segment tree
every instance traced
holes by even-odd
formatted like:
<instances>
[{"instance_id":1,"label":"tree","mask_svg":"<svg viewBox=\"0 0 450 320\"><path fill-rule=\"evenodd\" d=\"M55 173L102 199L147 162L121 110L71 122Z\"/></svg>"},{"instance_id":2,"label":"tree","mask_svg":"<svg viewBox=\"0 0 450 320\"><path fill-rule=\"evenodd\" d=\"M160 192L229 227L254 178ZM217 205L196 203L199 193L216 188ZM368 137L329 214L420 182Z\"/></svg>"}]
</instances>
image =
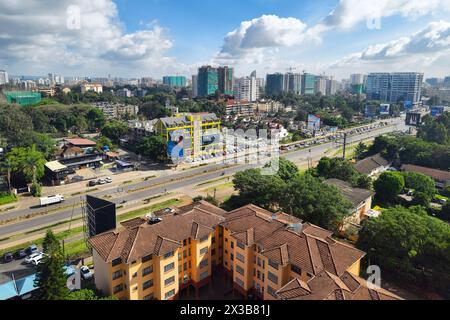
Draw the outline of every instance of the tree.
<instances>
[{"instance_id":1,"label":"tree","mask_svg":"<svg viewBox=\"0 0 450 320\"><path fill-rule=\"evenodd\" d=\"M102 128L101 133L105 136L112 140L113 143L118 144L120 139L125 136L128 132L128 126L124 123L120 121L113 121L109 122Z\"/></svg>"},{"instance_id":2,"label":"tree","mask_svg":"<svg viewBox=\"0 0 450 320\"><path fill-rule=\"evenodd\" d=\"M426 208L428 208L430 205L431 201L431 197L427 194L423 192L415 192L412 200L411 205L418 206L422 206Z\"/></svg>"},{"instance_id":3,"label":"tree","mask_svg":"<svg viewBox=\"0 0 450 320\"><path fill-rule=\"evenodd\" d=\"M356 182L356 186L359 188L370 190L372 187L373 183L372 178L367 175L360 175L357 180Z\"/></svg>"},{"instance_id":4,"label":"tree","mask_svg":"<svg viewBox=\"0 0 450 320\"><path fill-rule=\"evenodd\" d=\"M325 179L329 179L333 178L343 180L352 183L356 180L359 174L351 163L347 160L340 158L333 158L323 157L319 162L317 169L317 174Z\"/></svg>"},{"instance_id":5,"label":"tree","mask_svg":"<svg viewBox=\"0 0 450 320\"><path fill-rule=\"evenodd\" d=\"M282 157L280 157L279 160L279 166L277 174L284 182L286 182L290 181L298 175L299 173L298 167L293 163L289 161ZM265 165L269 167L270 164Z\"/></svg>"},{"instance_id":6,"label":"tree","mask_svg":"<svg viewBox=\"0 0 450 320\"><path fill-rule=\"evenodd\" d=\"M377 264L383 269L390 271L397 277L406 281L412 281L421 286L430 286L440 291L449 297L450 279L448 268L450 261L450 225L436 218L429 216L421 207L412 207L408 209L398 206L384 211L379 218L365 220L356 246L366 252L372 264Z\"/></svg>"},{"instance_id":7,"label":"tree","mask_svg":"<svg viewBox=\"0 0 450 320\"><path fill-rule=\"evenodd\" d=\"M282 193L280 201L280 205L285 212L290 213L307 221L320 226L324 228L334 230L338 229L345 217L349 215L352 205L348 200L344 198L340 191L335 187L323 183L318 179L308 174L304 174L297 177L287 184Z\"/></svg>"},{"instance_id":8,"label":"tree","mask_svg":"<svg viewBox=\"0 0 450 320\"><path fill-rule=\"evenodd\" d=\"M387 171L389 172L383 172L380 176L374 183L374 187L377 197L384 200L391 201L396 199L396 198L405 187L405 182L403 177L401 173L397 172L393 172Z\"/></svg>"},{"instance_id":9,"label":"tree","mask_svg":"<svg viewBox=\"0 0 450 320\"><path fill-rule=\"evenodd\" d=\"M163 162L167 161L168 157L167 152L167 143L163 137L159 136L148 136L150 137L145 137L139 141L136 150L138 154L148 157L153 160Z\"/></svg>"},{"instance_id":10,"label":"tree","mask_svg":"<svg viewBox=\"0 0 450 320\"><path fill-rule=\"evenodd\" d=\"M409 172L403 172L402 174L404 178L405 182L405 188L412 189L416 191L416 193L422 193L426 195L431 199L434 197L437 192L435 185L435 183L433 179L425 175L419 173Z\"/></svg>"},{"instance_id":11,"label":"tree","mask_svg":"<svg viewBox=\"0 0 450 320\"><path fill-rule=\"evenodd\" d=\"M67 278L64 267L65 263L64 257L59 242L54 237L51 231L48 231L44 241L46 248L44 251L45 255L41 262L38 266L36 275L35 284L39 289L39 300L64 300L68 297L69 293L67 286Z\"/></svg>"},{"instance_id":12,"label":"tree","mask_svg":"<svg viewBox=\"0 0 450 320\"><path fill-rule=\"evenodd\" d=\"M48 229L45 237L42 244L44 253L49 254L53 252L57 251L60 245L58 240L54 234L51 230L52 229Z\"/></svg>"},{"instance_id":13,"label":"tree","mask_svg":"<svg viewBox=\"0 0 450 320\"><path fill-rule=\"evenodd\" d=\"M355 158L358 159L364 159L366 155L367 150L367 146L362 142L361 142L356 146L355 151Z\"/></svg>"},{"instance_id":14,"label":"tree","mask_svg":"<svg viewBox=\"0 0 450 320\"><path fill-rule=\"evenodd\" d=\"M240 204L253 204L268 209L276 208L278 205L279 198L283 189L284 189L285 185L284 181L277 175L272 176L268 175L262 175L260 169L251 169L236 173L233 182L236 190L239 191Z\"/></svg>"},{"instance_id":15,"label":"tree","mask_svg":"<svg viewBox=\"0 0 450 320\"><path fill-rule=\"evenodd\" d=\"M99 109L94 107L90 109L87 115L89 128L92 132L93 131L97 129L101 130L105 124L106 123L106 119L104 114L102 110Z\"/></svg>"},{"instance_id":16,"label":"tree","mask_svg":"<svg viewBox=\"0 0 450 320\"><path fill-rule=\"evenodd\" d=\"M103 151L104 147L108 147L110 151L111 150L114 150L114 145L112 141L107 137L105 136L103 136L98 140L97 145L97 149Z\"/></svg>"},{"instance_id":17,"label":"tree","mask_svg":"<svg viewBox=\"0 0 450 320\"><path fill-rule=\"evenodd\" d=\"M139 110L139 114L143 115L149 120L151 120L165 117L169 116L169 110L166 108L160 103L156 101L150 101L140 106Z\"/></svg>"},{"instance_id":18,"label":"tree","mask_svg":"<svg viewBox=\"0 0 450 320\"><path fill-rule=\"evenodd\" d=\"M13 148L6 156L11 166L11 171L16 174L20 176L24 181L29 182L36 184L39 179L41 179L44 174L44 166L46 162L44 156L41 152L37 151L34 145L30 148Z\"/></svg>"}]
</instances>

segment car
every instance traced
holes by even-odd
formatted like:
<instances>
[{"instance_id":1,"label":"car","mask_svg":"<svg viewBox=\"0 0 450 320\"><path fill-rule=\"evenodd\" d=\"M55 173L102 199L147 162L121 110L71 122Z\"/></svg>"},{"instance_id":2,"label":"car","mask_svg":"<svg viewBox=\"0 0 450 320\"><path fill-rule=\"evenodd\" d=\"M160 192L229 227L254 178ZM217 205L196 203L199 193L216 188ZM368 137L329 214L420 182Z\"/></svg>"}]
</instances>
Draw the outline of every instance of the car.
<instances>
[{"instance_id":1,"label":"car","mask_svg":"<svg viewBox=\"0 0 450 320\"><path fill-rule=\"evenodd\" d=\"M26 251L25 249L21 249L17 251L15 255L16 257L16 259L22 259L26 257L27 255Z\"/></svg>"},{"instance_id":2,"label":"car","mask_svg":"<svg viewBox=\"0 0 450 320\"><path fill-rule=\"evenodd\" d=\"M31 260L31 264L35 266L37 266L41 263L43 258L44 258L44 254L41 254L37 256L32 259Z\"/></svg>"},{"instance_id":3,"label":"car","mask_svg":"<svg viewBox=\"0 0 450 320\"><path fill-rule=\"evenodd\" d=\"M40 252L36 252L32 254L25 258L25 263L29 264L32 263L33 259L34 259L43 255L44 254Z\"/></svg>"},{"instance_id":4,"label":"car","mask_svg":"<svg viewBox=\"0 0 450 320\"><path fill-rule=\"evenodd\" d=\"M13 257L12 253L6 253L3 258L3 262L5 263L9 263L13 261Z\"/></svg>"},{"instance_id":5,"label":"car","mask_svg":"<svg viewBox=\"0 0 450 320\"><path fill-rule=\"evenodd\" d=\"M106 177L105 179L106 183L112 183L113 182L111 177Z\"/></svg>"},{"instance_id":6,"label":"car","mask_svg":"<svg viewBox=\"0 0 450 320\"><path fill-rule=\"evenodd\" d=\"M82 266L80 269L80 273L82 278L85 280L87 280L92 279L93 275L93 274L89 268L89 267L86 266Z\"/></svg>"},{"instance_id":7,"label":"car","mask_svg":"<svg viewBox=\"0 0 450 320\"><path fill-rule=\"evenodd\" d=\"M95 180L91 180L90 182L89 180L88 186L91 187L96 186L97 185L97 181Z\"/></svg>"},{"instance_id":8,"label":"car","mask_svg":"<svg viewBox=\"0 0 450 320\"><path fill-rule=\"evenodd\" d=\"M438 199L438 203L442 205L445 205L447 202L447 200L442 198L440 199Z\"/></svg>"},{"instance_id":9,"label":"car","mask_svg":"<svg viewBox=\"0 0 450 320\"><path fill-rule=\"evenodd\" d=\"M26 250L27 254L30 255L31 255L38 252L38 249L36 245L34 244L32 245L30 245Z\"/></svg>"},{"instance_id":10,"label":"car","mask_svg":"<svg viewBox=\"0 0 450 320\"><path fill-rule=\"evenodd\" d=\"M98 182L99 185L103 185L107 183L105 179L99 179Z\"/></svg>"}]
</instances>

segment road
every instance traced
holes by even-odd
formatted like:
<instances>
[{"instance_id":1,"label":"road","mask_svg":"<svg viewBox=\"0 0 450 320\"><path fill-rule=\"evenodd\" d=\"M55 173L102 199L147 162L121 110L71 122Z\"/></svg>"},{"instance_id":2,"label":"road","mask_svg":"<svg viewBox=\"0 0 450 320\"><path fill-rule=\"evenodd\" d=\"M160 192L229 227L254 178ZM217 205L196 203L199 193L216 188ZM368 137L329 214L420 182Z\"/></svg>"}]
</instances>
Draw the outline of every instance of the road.
<instances>
[{"instance_id":1,"label":"road","mask_svg":"<svg viewBox=\"0 0 450 320\"><path fill-rule=\"evenodd\" d=\"M163 177L155 178L142 182L121 187L115 190L106 190L93 192L89 194L98 197L102 197L108 195L112 197L108 200L120 205L130 206L139 201L167 193L194 186L211 180L218 179L224 176L232 175L237 172L252 168L262 167L263 164L251 163L226 166L219 164L214 164L174 174L168 177ZM2 238L22 232L50 225L73 218L77 218L81 217L80 198L68 198L64 204L44 208L36 207L9 212L1 215L1 221L13 219L35 214L35 217L30 218L4 225L0 227L0 238ZM330 148L335 147L335 142L328 142L323 144L282 154L286 159L297 162L307 162L308 156L314 159L322 157ZM403 131L407 129L401 117L395 123L389 126L369 132L348 136L347 140L349 144L368 139L387 133L398 130ZM50 210L56 212L43 215L38 214Z\"/></svg>"}]
</instances>

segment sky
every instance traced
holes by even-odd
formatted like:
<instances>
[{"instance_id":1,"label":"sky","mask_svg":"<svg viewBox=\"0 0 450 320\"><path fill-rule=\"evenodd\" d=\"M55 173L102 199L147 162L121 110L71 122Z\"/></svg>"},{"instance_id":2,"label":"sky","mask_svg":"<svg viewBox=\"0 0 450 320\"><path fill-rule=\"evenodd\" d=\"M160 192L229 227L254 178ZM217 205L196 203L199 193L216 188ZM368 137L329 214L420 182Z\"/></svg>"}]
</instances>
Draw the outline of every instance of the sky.
<instances>
[{"instance_id":1,"label":"sky","mask_svg":"<svg viewBox=\"0 0 450 320\"><path fill-rule=\"evenodd\" d=\"M386 71L411 71L424 72L426 77L443 77L450 74L450 0L226 0L0 0L0 67L13 75L44 75L48 73L58 73L66 76L131 77L147 77L160 78L165 75L184 75L190 77L202 64L227 65L235 68L235 76L246 76L254 70L262 77L267 73L292 71L331 75L339 79L348 78L350 74Z\"/></svg>"}]
</instances>

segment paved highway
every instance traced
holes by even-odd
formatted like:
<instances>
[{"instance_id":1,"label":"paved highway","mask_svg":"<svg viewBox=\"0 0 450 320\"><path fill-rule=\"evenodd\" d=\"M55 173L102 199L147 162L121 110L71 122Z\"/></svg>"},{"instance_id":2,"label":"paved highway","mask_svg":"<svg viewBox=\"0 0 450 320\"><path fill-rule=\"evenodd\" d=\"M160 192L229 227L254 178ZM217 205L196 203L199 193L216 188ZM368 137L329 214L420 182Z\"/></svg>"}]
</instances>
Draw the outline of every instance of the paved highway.
<instances>
[{"instance_id":1,"label":"paved highway","mask_svg":"<svg viewBox=\"0 0 450 320\"><path fill-rule=\"evenodd\" d=\"M136 202L169 192L197 185L204 182L220 178L224 175L232 175L239 171L263 166L261 164L249 163L225 167L220 164L209 165L164 177L154 178L147 181L121 187L116 190L107 190L92 192L91 195L99 197L107 195L112 196L109 200L121 205L125 201L127 202L123 205L132 205ZM43 208L37 207L23 210L19 210L6 213L0 215L0 221L4 221L21 217L35 213L35 217L4 225L0 227L0 238L63 221L72 217L77 218L81 217L80 198L76 197L66 200L65 204ZM287 159L296 162L307 161L308 157L316 159L324 155L327 150L336 146L335 142L330 142L319 145L315 145L308 148L281 154ZM379 135L398 130L406 130L402 117L393 124L386 127L369 132L362 133L352 136L348 136L348 144L359 141L368 139ZM48 210L55 210L55 212L42 215L38 214Z\"/></svg>"}]
</instances>

